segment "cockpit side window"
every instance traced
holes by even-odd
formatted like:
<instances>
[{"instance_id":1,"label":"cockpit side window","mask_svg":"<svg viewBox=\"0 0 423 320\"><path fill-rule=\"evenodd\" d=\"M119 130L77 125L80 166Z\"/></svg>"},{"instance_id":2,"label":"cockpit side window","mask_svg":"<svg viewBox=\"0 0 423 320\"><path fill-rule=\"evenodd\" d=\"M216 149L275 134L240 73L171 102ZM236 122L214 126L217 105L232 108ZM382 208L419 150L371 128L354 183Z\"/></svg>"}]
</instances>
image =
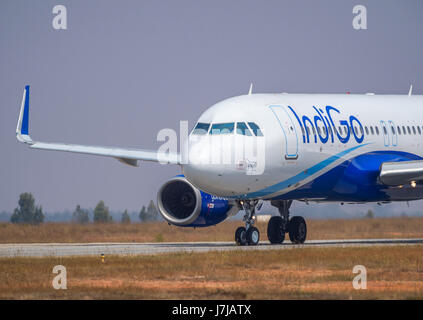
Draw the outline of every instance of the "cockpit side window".
<instances>
[{"instance_id":1,"label":"cockpit side window","mask_svg":"<svg viewBox=\"0 0 423 320\"><path fill-rule=\"evenodd\" d=\"M212 126L210 132L211 135L228 134L232 134L234 130L234 123L214 123L216 124L212 124Z\"/></svg>"},{"instance_id":2,"label":"cockpit side window","mask_svg":"<svg viewBox=\"0 0 423 320\"><path fill-rule=\"evenodd\" d=\"M237 122L237 128L236 133L241 135L252 136L252 135L251 131L250 131L245 123L246 122Z\"/></svg>"},{"instance_id":3,"label":"cockpit side window","mask_svg":"<svg viewBox=\"0 0 423 320\"><path fill-rule=\"evenodd\" d=\"M197 124L192 132L193 135L203 135L207 134L210 126L210 123L199 123L201 122L197 123Z\"/></svg>"},{"instance_id":4,"label":"cockpit side window","mask_svg":"<svg viewBox=\"0 0 423 320\"><path fill-rule=\"evenodd\" d=\"M255 136L263 136L263 135L259 127L256 123L252 122L248 122L248 124L252 130Z\"/></svg>"}]
</instances>

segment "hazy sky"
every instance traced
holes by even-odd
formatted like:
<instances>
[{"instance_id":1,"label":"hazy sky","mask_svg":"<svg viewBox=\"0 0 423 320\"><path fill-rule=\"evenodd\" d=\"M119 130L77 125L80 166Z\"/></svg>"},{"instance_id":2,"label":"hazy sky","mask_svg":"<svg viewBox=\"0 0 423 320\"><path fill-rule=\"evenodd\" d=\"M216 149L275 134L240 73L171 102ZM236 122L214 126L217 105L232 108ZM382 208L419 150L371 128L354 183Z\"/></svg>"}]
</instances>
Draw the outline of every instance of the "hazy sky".
<instances>
[{"instance_id":1,"label":"hazy sky","mask_svg":"<svg viewBox=\"0 0 423 320\"><path fill-rule=\"evenodd\" d=\"M406 94L412 82L415 94L423 93L423 1L364 0L346 1L270 1L227 0L117 1L17 1L1 0L0 5L0 133L1 159L0 210L14 210L20 192L30 191L46 211L73 209L78 203L85 207L93 207L101 198L114 210L137 210L151 199L155 199L157 190L167 179L180 172L178 167L143 162L138 169L126 166L113 159L66 153L31 150L15 140L15 129L24 86L31 84L30 134L36 140L156 149L161 143L156 141L157 132L164 128L178 129L180 120L188 120L191 127L204 110L220 100L247 92L251 81L255 92L360 93L369 92ZM354 30L352 9L357 3L367 7L367 30ZM67 30L54 30L52 8L59 3L67 8Z\"/></svg>"}]
</instances>

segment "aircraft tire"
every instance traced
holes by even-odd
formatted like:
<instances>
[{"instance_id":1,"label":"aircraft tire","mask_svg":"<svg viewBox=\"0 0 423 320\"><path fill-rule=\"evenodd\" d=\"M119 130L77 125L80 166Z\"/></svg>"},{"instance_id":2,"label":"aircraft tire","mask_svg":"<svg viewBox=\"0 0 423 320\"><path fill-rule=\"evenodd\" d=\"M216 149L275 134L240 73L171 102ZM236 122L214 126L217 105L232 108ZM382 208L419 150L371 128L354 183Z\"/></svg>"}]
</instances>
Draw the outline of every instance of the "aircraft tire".
<instances>
[{"instance_id":1,"label":"aircraft tire","mask_svg":"<svg viewBox=\"0 0 423 320\"><path fill-rule=\"evenodd\" d=\"M259 230L255 227L250 227L247 231L246 236L246 240L247 238L248 245L258 245L260 236Z\"/></svg>"},{"instance_id":2,"label":"aircraft tire","mask_svg":"<svg viewBox=\"0 0 423 320\"><path fill-rule=\"evenodd\" d=\"M245 227L239 227L236 229L235 236L235 241L237 245L242 246L246 245L247 244L247 240L246 233L247 233Z\"/></svg>"},{"instance_id":3,"label":"aircraft tire","mask_svg":"<svg viewBox=\"0 0 423 320\"><path fill-rule=\"evenodd\" d=\"M285 238L285 230L283 230L283 221L282 217L278 216L272 216L269 221L268 223L267 232L268 240L273 244L282 244Z\"/></svg>"},{"instance_id":4,"label":"aircraft tire","mask_svg":"<svg viewBox=\"0 0 423 320\"><path fill-rule=\"evenodd\" d=\"M297 216L293 217L292 217L289 223L288 227L289 237L292 243L297 244L301 244L305 242L307 233L307 228L306 223L303 217Z\"/></svg>"}]
</instances>

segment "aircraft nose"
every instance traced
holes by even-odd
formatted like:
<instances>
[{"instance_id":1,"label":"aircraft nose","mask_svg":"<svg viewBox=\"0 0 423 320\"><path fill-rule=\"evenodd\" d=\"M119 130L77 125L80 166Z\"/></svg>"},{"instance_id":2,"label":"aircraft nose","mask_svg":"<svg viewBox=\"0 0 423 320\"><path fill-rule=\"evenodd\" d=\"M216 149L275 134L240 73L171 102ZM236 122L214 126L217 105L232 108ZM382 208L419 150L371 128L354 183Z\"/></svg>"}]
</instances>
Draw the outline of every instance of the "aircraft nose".
<instances>
[{"instance_id":1,"label":"aircraft nose","mask_svg":"<svg viewBox=\"0 0 423 320\"><path fill-rule=\"evenodd\" d=\"M218 185L223 173L223 167L219 162L214 160L219 158L221 154L221 147L214 145L206 138L201 138L203 139L191 140L190 139L187 163L183 164L182 166L184 174L192 183L203 189L207 189L212 185Z\"/></svg>"},{"instance_id":2,"label":"aircraft nose","mask_svg":"<svg viewBox=\"0 0 423 320\"><path fill-rule=\"evenodd\" d=\"M198 172L203 172L221 173L222 168L220 160L222 154L222 150L220 146L216 144L211 143L207 137L199 139L190 141L188 155L189 153L188 162L188 166Z\"/></svg>"},{"instance_id":3,"label":"aircraft nose","mask_svg":"<svg viewBox=\"0 0 423 320\"><path fill-rule=\"evenodd\" d=\"M205 138L200 138L202 139L190 139L189 144L189 148L188 152L189 156L188 159L188 163L193 165L198 166L203 164L206 165L210 163L211 149L210 151L211 146L209 142L209 139Z\"/></svg>"}]
</instances>

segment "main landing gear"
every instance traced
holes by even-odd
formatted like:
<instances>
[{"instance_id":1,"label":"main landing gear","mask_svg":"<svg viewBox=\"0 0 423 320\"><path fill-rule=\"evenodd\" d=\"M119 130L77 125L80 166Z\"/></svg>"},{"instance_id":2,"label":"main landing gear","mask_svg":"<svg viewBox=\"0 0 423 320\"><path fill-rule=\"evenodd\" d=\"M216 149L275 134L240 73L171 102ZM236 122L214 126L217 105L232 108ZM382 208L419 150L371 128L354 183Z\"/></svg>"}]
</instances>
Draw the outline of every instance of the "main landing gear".
<instances>
[{"instance_id":1,"label":"main landing gear","mask_svg":"<svg viewBox=\"0 0 423 320\"><path fill-rule=\"evenodd\" d=\"M292 200L285 200L281 201L272 201L271 204L279 209L280 216L274 216L268 221L267 234L269 241L273 244L282 244L285 238L285 233L289 234L290 241L295 244L301 244L305 242L307 233L307 227L304 218L299 216L295 216L289 219L289 209L292 203ZM260 210L262 203L257 200L247 200L238 202L245 212L243 220L245 223L245 227L238 227L235 233L235 241L237 245L256 245L259 243L260 235L259 230L254 225L255 220L254 218L256 209Z\"/></svg>"},{"instance_id":2,"label":"main landing gear","mask_svg":"<svg viewBox=\"0 0 423 320\"><path fill-rule=\"evenodd\" d=\"M273 244L282 244L285 238L285 233L288 233L290 239L292 243L297 244L301 244L305 242L307 233L307 227L304 218L297 216L293 217L289 220L289 209L292 203L292 200L285 200L281 201L272 201L271 204L279 209L280 216L274 216L269 220L268 225L267 233L269 241Z\"/></svg>"},{"instance_id":3,"label":"main landing gear","mask_svg":"<svg viewBox=\"0 0 423 320\"><path fill-rule=\"evenodd\" d=\"M237 245L256 245L259 243L260 235L259 230L253 226L255 221L254 217L256 208L258 203L258 200L249 200L245 201L240 201L239 203L242 207L244 209L245 213L243 220L245 223L245 227L240 227L236 229L235 236L235 241ZM262 206L260 204L257 206Z\"/></svg>"}]
</instances>

